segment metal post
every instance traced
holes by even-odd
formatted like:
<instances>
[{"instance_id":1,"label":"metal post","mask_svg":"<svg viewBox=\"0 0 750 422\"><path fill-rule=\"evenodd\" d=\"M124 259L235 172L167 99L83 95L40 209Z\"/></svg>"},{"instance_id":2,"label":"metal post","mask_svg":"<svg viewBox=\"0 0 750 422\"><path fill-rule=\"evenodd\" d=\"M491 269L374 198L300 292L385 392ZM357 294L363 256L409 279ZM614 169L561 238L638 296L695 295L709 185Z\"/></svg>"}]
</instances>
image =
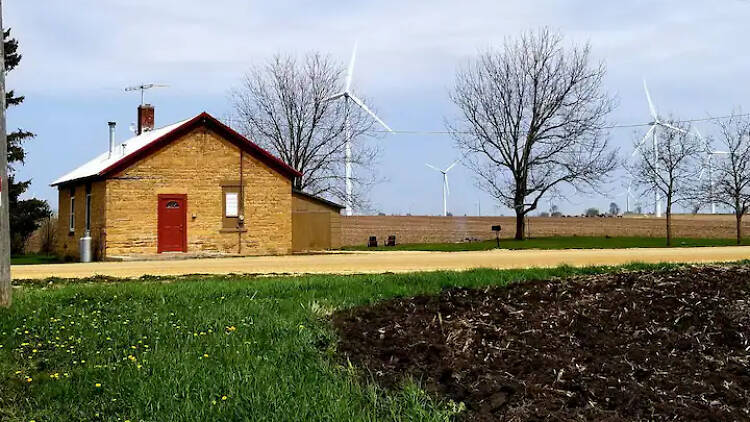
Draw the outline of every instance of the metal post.
<instances>
[{"instance_id":1,"label":"metal post","mask_svg":"<svg viewBox=\"0 0 750 422\"><path fill-rule=\"evenodd\" d=\"M4 59L0 62L0 307L10 307L12 298L12 293L10 267L10 246L8 184L7 149L6 118L6 103L5 72ZM4 31L2 20L2 0L0 0L0 31ZM0 52L4 58L4 42L0 44Z\"/></svg>"}]
</instances>

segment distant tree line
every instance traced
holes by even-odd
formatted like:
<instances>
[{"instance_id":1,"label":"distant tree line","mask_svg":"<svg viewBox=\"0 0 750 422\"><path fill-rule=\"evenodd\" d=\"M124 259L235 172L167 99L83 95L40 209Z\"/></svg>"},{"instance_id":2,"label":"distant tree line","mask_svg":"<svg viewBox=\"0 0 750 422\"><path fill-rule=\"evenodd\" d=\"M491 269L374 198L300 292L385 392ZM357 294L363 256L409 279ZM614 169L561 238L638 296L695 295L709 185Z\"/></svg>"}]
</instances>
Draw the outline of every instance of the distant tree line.
<instances>
[{"instance_id":1,"label":"distant tree line","mask_svg":"<svg viewBox=\"0 0 750 422\"><path fill-rule=\"evenodd\" d=\"M722 159L711 153L709 145L712 140L703 141L676 118L665 122L676 130L654 130L652 142L635 143L641 154L626 164L618 156L618 150L609 144L609 118L616 101L604 88L606 65L593 59L590 45L569 43L559 34L545 27L508 39L498 48L490 48L469 59L456 73L454 85L449 95L458 113L446 123L462 156L462 163L474 172L478 186L516 214L516 239L524 239L526 217L538 209L543 198L560 197L562 190L578 193L603 193L601 188L618 168L628 171L636 196L659 195L666 205L666 242L671 245L673 212L676 204L693 205L696 210L709 203L718 203L733 210L737 221L737 241L742 242L741 222L750 205L750 121L739 112L730 120L719 124ZM294 187L334 199L342 199L344 134L349 130L355 140L354 164L359 167L355 202L364 205L369 186L376 179L364 177L369 170L374 174L377 150L358 140L362 135L371 134L372 121L358 109L348 109L325 100L342 86L344 68L319 53L310 53L301 60L289 55L278 55L264 66L253 68L247 73L243 84L232 92L232 101L242 130L304 175ZM632 212L612 202L606 215L617 216ZM714 157L711 177L702 173L708 157ZM562 216L556 206L540 215ZM597 208L585 210L584 215L604 215ZM658 155L648 149L658 149Z\"/></svg>"}]
</instances>

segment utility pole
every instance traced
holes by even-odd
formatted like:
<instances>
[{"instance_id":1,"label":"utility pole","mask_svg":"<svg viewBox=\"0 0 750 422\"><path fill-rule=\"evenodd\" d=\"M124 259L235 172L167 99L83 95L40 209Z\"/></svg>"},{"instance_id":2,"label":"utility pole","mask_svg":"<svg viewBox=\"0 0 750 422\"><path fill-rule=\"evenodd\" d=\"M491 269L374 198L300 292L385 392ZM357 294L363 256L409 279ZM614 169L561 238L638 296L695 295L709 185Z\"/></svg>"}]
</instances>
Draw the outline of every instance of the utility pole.
<instances>
[{"instance_id":1,"label":"utility pole","mask_svg":"<svg viewBox=\"0 0 750 422\"><path fill-rule=\"evenodd\" d=\"M8 186L7 145L6 120L6 101L4 53L4 38L0 44L0 55L2 55L2 60L0 60L0 307L10 307L12 294L10 267L10 246ZM2 0L0 0L0 33L4 34L4 28L2 20Z\"/></svg>"}]
</instances>

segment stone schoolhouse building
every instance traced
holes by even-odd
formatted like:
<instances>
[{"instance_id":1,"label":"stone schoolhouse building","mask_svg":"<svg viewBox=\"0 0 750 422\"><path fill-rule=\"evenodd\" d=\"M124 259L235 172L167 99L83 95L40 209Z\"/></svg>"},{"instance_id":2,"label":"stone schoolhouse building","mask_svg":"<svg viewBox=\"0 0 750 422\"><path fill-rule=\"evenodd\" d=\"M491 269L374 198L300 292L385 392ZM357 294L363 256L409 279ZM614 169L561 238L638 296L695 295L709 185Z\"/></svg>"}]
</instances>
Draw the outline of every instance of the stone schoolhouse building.
<instances>
[{"instance_id":1,"label":"stone schoolhouse building","mask_svg":"<svg viewBox=\"0 0 750 422\"><path fill-rule=\"evenodd\" d=\"M246 255L287 254L295 250L325 249L340 246L340 205L293 190L293 180L302 174L206 113L159 129L154 129L154 107L142 104L138 110L138 135L116 146L115 139L115 124L111 122L109 150L51 183L59 190L57 254L64 257L78 257L79 239L88 234L92 239L93 254L97 259L173 253Z\"/></svg>"}]
</instances>

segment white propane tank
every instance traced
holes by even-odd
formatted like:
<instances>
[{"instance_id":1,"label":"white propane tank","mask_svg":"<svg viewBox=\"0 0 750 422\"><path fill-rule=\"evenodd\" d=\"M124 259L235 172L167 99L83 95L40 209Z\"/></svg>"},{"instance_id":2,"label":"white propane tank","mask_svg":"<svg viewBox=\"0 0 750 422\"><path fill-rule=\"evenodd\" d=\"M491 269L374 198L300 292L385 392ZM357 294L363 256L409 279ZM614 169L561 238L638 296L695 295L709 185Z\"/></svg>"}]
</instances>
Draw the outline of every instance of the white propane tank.
<instances>
[{"instance_id":1,"label":"white propane tank","mask_svg":"<svg viewBox=\"0 0 750 422\"><path fill-rule=\"evenodd\" d=\"M92 239L89 231L86 231L83 237L79 241L80 262L88 263L92 261Z\"/></svg>"}]
</instances>

